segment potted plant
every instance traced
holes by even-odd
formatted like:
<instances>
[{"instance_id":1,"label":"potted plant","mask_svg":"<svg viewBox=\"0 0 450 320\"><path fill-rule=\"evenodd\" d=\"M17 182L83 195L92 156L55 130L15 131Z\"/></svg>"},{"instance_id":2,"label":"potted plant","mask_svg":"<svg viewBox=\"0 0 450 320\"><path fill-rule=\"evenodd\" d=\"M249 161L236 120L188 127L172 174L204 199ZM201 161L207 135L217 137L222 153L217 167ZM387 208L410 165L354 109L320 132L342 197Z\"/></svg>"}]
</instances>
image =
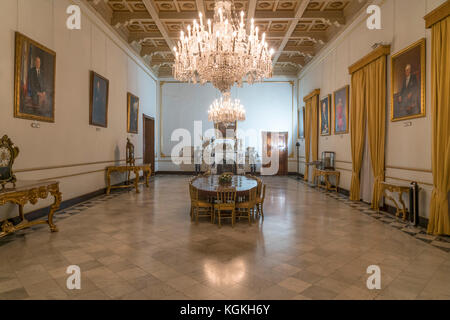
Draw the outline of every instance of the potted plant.
<instances>
[{"instance_id":1,"label":"potted plant","mask_svg":"<svg viewBox=\"0 0 450 320\"><path fill-rule=\"evenodd\" d=\"M225 173L219 176L219 183L223 185L224 184L230 184L232 181L232 177L234 177L230 174L227 174Z\"/></svg>"}]
</instances>

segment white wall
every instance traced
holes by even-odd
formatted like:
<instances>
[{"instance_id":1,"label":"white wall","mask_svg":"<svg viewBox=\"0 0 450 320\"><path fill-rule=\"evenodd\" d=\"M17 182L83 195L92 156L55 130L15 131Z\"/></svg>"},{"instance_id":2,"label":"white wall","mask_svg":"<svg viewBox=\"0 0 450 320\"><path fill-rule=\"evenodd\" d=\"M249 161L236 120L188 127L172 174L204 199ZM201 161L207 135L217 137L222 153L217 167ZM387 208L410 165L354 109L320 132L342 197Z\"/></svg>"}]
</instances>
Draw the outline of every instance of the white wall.
<instances>
[{"instance_id":1,"label":"white wall","mask_svg":"<svg viewBox=\"0 0 450 320\"><path fill-rule=\"evenodd\" d=\"M0 13L0 42L2 46L0 53L0 105L0 135L7 134L21 150L13 169L20 171L17 175L18 179L34 180L45 179L95 171L97 172L59 179L64 201L105 187L105 174L103 170L107 165L112 165L125 158L125 148L127 135L132 141L136 147L136 157L142 157L143 150L142 123L142 115L139 116L139 134L133 135L127 134L126 120L127 116L126 103L128 91L140 97L140 112L156 118L156 95L157 83L153 75L138 56L134 54L123 40L119 39L103 21L79 1L57 0L2 0L2 9ZM40 129L33 129L30 121L13 117L14 67L14 38L16 30L48 47L56 52L56 115L55 123L40 123ZM108 120L108 128L99 128L89 125L89 73L91 69L109 79L110 85ZM66 8L74 2L82 7L82 29L71 31L65 27L67 17ZM36 207L26 207L26 211L50 204L44 200ZM2 209L1 215L16 215ZM54 167L48 170L32 170L43 167ZM90 162L111 162L99 164L89 164ZM53 168L75 164L67 168Z\"/></svg>"},{"instance_id":2,"label":"white wall","mask_svg":"<svg viewBox=\"0 0 450 320\"><path fill-rule=\"evenodd\" d=\"M390 122L390 57L388 57L387 83L387 100L386 121L387 125L386 142L386 177L432 183L432 173L414 170L395 169L389 167L401 167L431 171L431 98L430 94L431 36L430 31L425 29L424 16L445 1L441 0L386 0L374 2L381 4L382 30L369 30L366 26L366 14L361 15L356 21L316 57L307 68L300 73L299 80L299 97L300 101L315 88L321 88L321 98L346 85L350 85L351 78L348 72L348 67L372 51L371 47L374 43L383 42L391 44L391 55L399 51L422 38L426 38L427 53L426 92L426 117L411 120L413 126L405 126L405 122ZM335 151L341 173L341 187L349 191L351 180L351 147L350 134L344 135L334 135L319 138L319 156L322 151ZM432 187L426 184L421 184L421 216L428 217L428 210ZM388 182L407 183L407 181L386 178ZM301 165L302 173L305 165Z\"/></svg>"},{"instance_id":3,"label":"white wall","mask_svg":"<svg viewBox=\"0 0 450 320\"><path fill-rule=\"evenodd\" d=\"M296 172L296 160L293 156L297 134L297 103L296 90L297 80L285 78L274 78L266 82L250 85L245 83L242 88L233 87L231 92L232 98L240 99L246 110L246 120L238 123L238 129L246 131L255 130L259 138L262 131L289 132L289 154L293 155L289 160L289 172ZM179 128L186 128L191 134L194 140L194 121L202 121L203 132L213 127L212 123L208 121L208 109L213 100L220 97L220 92L208 83L205 86L169 81L164 83L161 88L162 142L162 152L165 156L170 157L172 149L178 142L171 140L172 132ZM159 157L159 171L181 171L192 170L193 166L178 166L172 163L170 158ZM254 145L261 156L261 146L259 142Z\"/></svg>"}]
</instances>

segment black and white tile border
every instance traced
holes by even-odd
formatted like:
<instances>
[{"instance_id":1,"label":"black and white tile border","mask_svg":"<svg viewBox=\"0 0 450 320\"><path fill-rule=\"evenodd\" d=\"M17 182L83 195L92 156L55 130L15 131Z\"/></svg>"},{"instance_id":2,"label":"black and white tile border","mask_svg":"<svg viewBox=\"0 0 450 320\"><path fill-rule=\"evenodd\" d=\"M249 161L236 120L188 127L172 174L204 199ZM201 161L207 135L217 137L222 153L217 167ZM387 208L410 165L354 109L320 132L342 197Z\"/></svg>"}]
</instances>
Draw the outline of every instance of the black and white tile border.
<instances>
[{"instance_id":1,"label":"black and white tile border","mask_svg":"<svg viewBox=\"0 0 450 320\"><path fill-rule=\"evenodd\" d=\"M419 226L415 227L406 222L401 219L383 211L378 212L371 209L369 205L362 202L357 202L349 200L349 197L335 192L331 192L316 188L312 185L299 180L303 183L330 197L342 202L347 205L379 221L389 225L407 234L447 252L450 252L450 237L446 236L436 236L427 234L426 229ZM294 176L293 178L297 180Z\"/></svg>"},{"instance_id":2,"label":"black and white tile border","mask_svg":"<svg viewBox=\"0 0 450 320\"><path fill-rule=\"evenodd\" d=\"M126 193L130 190L122 189L112 190L110 195L101 195L97 197L91 199L84 202L79 203L71 207L66 208L62 210L56 211L53 217L55 223L57 226L58 221L64 220L68 217L76 215L98 204L104 203L106 201L114 198L124 193ZM26 237L26 235L43 228L48 228L48 226L44 224L41 224L15 232L0 239L0 247L4 245L17 239L22 239Z\"/></svg>"}]
</instances>

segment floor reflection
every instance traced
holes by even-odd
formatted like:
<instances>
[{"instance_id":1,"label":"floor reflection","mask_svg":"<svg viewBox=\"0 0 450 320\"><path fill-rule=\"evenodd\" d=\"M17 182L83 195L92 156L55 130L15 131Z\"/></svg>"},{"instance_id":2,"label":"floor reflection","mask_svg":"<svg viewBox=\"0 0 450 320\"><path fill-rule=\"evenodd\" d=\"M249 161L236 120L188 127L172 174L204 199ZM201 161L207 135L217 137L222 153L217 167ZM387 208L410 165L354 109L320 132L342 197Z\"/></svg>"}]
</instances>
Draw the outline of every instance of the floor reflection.
<instances>
[{"instance_id":1,"label":"floor reflection","mask_svg":"<svg viewBox=\"0 0 450 320\"><path fill-rule=\"evenodd\" d=\"M204 266L204 270L208 280L210 283L216 286L229 286L234 284L240 281L244 278L246 271L246 265L242 258L237 258L227 262L222 262L211 260L205 261Z\"/></svg>"}]
</instances>

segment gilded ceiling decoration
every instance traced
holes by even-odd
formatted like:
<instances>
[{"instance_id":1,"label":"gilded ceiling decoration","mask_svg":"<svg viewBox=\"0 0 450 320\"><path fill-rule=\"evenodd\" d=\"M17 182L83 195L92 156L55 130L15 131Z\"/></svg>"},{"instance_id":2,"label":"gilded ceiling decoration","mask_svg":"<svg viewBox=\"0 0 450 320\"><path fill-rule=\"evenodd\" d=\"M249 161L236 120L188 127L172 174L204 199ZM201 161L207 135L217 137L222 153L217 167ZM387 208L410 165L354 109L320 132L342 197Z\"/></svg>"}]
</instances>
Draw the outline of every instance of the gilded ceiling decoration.
<instances>
[{"instance_id":1,"label":"gilded ceiling decoration","mask_svg":"<svg viewBox=\"0 0 450 320\"><path fill-rule=\"evenodd\" d=\"M295 75L335 36L340 32L367 3L368 0L232 0L236 12L244 11L247 21L254 17L254 22L261 32L265 32L268 45L276 50L273 57L274 65L274 75ZM192 25L193 19L198 19L198 12L202 12L206 18L213 18L215 0L85 0L111 24L116 30L144 59L157 75L161 77L171 77L174 58L171 48L177 43L181 31L186 32L188 25Z\"/></svg>"}]
</instances>

